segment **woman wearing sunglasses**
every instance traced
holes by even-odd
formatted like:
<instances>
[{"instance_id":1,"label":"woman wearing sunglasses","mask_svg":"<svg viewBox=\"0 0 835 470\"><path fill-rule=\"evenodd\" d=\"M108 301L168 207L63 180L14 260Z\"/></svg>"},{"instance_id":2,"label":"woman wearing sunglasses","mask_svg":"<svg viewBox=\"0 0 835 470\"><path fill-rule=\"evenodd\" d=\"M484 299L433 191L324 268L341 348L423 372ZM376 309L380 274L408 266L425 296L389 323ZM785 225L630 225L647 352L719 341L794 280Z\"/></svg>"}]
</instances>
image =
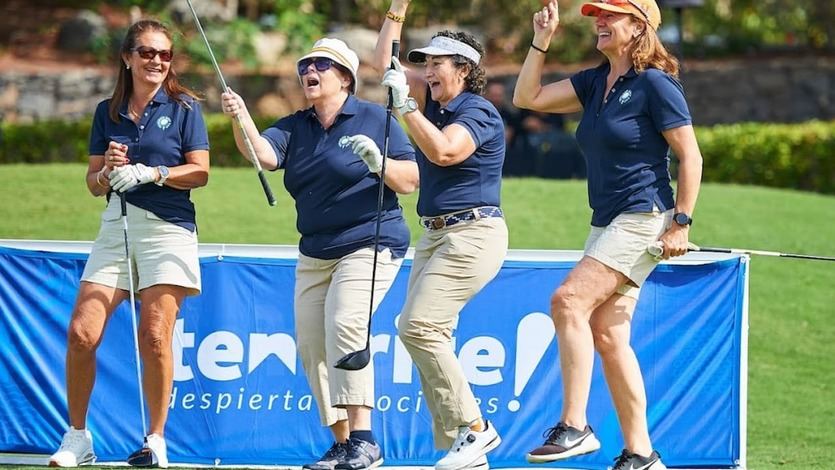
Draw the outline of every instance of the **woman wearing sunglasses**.
<instances>
[{"instance_id":1,"label":"woman wearing sunglasses","mask_svg":"<svg viewBox=\"0 0 835 470\"><path fill-rule=\"evenodd\" d=\"M190 199L190 190L206 185L209 172L208 136L199 105L193 92L179 83L173 67L172 36L165 26L153 20L144 20L131 25L122 43L117 82L111 98L100 103L94 115L89 148L90 156L86 178L87 189L95 196L106 196L108 202L104 211L100 230L82 275L79 292L68 330L66 381L70 428L64 436L60 448L50 459L50 466L71 467L92 463L95 459L91 434L86 428L86 418L96 370L95 354L110 316L123 300L129 299L130 282L135 284L141 306L138 337L143 366L142 386L151 422L144 446L129 457L128 463L139 466L168 467L164 430L173 380L172 340L173 328L180 307L186 296L200 294L201 284L194 207ZM130 260L126 260L120 198L126 198ZM128 278L127 262L132 263L133 280Z\"/></svg>"},{"instance_id":2,"label":"woman wearing sunglasses","mask_svg":"<svg viewBox=\"0 0 835 470\"><path fill-rule=\"evenodd\" d=\"M505 154L504 126L500 114L492 104L481 96L485 86L485 72L481 64L485 49L469 33L445 31L435 34L428 46L408 52L408 61L423 65L423 71L406 73L397 59L391 57L391 41L399 39L409 4L409 0L392 0L378 39L375 54L375 66L380 73L392 66L384 75L383 84L391 88L394 104L416 143L421 186L417 209L426 230L416 246L406 300L398 322L399 336L420 372L422 390L432 417L435 446L447 452L434 466L439 470L456 470L464 468L488 469L486 454L502 442L492 423L484 419L462 368L456 357L451 339L462 309L499 271L507 251L508 233L500 206L501 172Z\"/></svg>"},{"instance_id":3,"label":"woman wearing sunglasses","mask_svg":"<svg viewBox=\"0 0 835 470\"><path fill-rule=\"evenodd\" d=\"M647 253L647 247L659 241L664 245L663 259L686 254L689 229L700 185L702 160L682 88L677 79L679 64L661 45L656 33L662 19L655 0L613 0L582 4L581 14L594 17L598 48L606 58L600 66L579 72L568 79L540 86L545 55L559 22L557 1L553 0L533 16L534 37L514 90L514 105L524 108L551 113L583 112L576 136L587 160L589 201L593 211L590 231L583 256L551 298L551 311L557 331L563 386L562 413L558 423L548 431L544 444L526 455L530 463L551 462L595 451L601 446L585 419L595 350L599 352L626 446L614 464L614 470L634 469L660 470L666 468L650 442L646 413L646 394L639 364L629 343L632 319L641 286L659 261ZM668 151L672 150L679 160L677 193L675 197L670 182Z\"/></svg>"},{"instance_id":4,"label":"woman wearing sunglasses","mask_svg":"<svg viewBox=\"0 0 835 470\"><path fill-rule=\"evenodd\" d=\"M350 371L334 368L335 363L347 354L365 348L369 308L375 228L382 161L386 158L385 186L374 294L375 310L393 282L408 248L410 236L396 195L414 192L419 184L413 149L406 135L391 117L389 155L383 156L387 113L382 106L356 98L358 57L342 40L326 38L316 41L310 52L297 61L299 80L310 107L280 119L260 135L240 96L231 90L222 95L224 113L232 117L240 116L262 166L267 169L284 169L284 185L295 201L298 231L301 235L294 293L295 326L298 349L309 384L317 402L321 423L330 428L335 441L319 460L303 467L310 470L359 470L382 465L382 452L371 431L371 411L375 404L373 362L359 371ZM248 155L238 126L233 126L237 145L243 155Z\"/></svg>"}]
</instances>

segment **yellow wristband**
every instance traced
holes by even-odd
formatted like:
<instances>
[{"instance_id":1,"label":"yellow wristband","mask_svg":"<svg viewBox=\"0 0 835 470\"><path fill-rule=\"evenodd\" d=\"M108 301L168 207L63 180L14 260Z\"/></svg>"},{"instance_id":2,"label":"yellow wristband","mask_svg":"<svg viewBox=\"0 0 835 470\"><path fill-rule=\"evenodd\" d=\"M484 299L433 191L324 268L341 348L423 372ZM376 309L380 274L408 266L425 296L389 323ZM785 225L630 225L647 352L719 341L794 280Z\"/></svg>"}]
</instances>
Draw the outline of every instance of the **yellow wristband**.
<instances>
[{"instance_id":1,"label":"yellow wristband","mask_svg":"<svg viewBox=\"0 0 835 470\"><path fill-rule=\"evenodd\" d=\"M404 22L406 17L397 15L390 11L386 11L386 18L390 19L395 22L399 23L403 23Z\"/></svg>"}]
</instances>

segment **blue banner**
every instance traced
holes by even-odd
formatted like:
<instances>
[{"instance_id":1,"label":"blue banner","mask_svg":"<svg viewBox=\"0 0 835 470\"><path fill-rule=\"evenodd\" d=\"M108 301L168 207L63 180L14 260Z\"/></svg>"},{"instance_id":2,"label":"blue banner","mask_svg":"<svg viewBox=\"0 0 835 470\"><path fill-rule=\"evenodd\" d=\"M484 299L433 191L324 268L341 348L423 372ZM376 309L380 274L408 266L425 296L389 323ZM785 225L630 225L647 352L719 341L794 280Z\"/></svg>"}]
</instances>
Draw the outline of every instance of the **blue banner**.
<instances>
[{"instance_id":1,"label":"blue banner","mask_svg":"<svg viewBox=\"0 0 835 470\"><path fill-rule=\"evenodd\" d=\"M332 443L330 432L322 426L295 350L293 313L294 259L226 257L202 258L204 294L186 300L174 336L175 379L166 434L170 461L209 464L300 465L314 460ZM744 348L746 259L734 258L700 264L660 265L643 289L633 323L632 342L643 371L648 398L648 417L653 442L669 467L737 467L742 456ZM489 456L492 467L525 467L524 454L542 442L542 431L556 423L560 413L562 385L553 324L548 313L551 293L575 263L571 262L506 261L499 275L462 311L454 346L486 418L492 420L505 442ZM44 252L0 248L0 452L53 453L67 427L64 368L67 328L86 254ZM431 422L420 387L417 372L396 333L396 318L404 299L410 265L407 261L374 319L372 346L376 370L377 408L373 414L375 434L383 447L386 465L431 465L443 454L432 447ZM98 371L88 419L99 461L121 461L141 443L141 426L129 305L125 303L113 315L98 353ZM603 446L598 452L557 465L605 469L624 446L599 359L595 363L588 418Z\"/></svg>"}]
</instances>

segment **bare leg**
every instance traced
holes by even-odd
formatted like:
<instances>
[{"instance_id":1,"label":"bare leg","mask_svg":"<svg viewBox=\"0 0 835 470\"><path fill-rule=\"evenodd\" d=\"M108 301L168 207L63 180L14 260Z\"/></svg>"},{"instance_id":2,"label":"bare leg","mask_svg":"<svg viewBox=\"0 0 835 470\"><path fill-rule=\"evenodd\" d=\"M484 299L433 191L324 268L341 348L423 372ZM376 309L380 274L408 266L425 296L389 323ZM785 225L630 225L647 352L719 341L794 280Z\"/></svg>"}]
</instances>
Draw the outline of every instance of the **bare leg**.
<instances>
[{"instance_id":1,"label":"bare leg","mask_svg":"<svg viewBox=\"0 0 835 470\"><path fill-rule=\"evenodd\" d=\"M101 342L106 325L113 311L129 295L126 291L98 284L82 281L68 329L68 345L66 357L66 383L70 425L77 429L85 429L87 412L96 374L96 351Z\"/></svg>"},{"instance_id":2,"label":"bare leg","mask_svg":"<svg viewBox=\"0 0 835 470\"><path fill-rule=\"evenodd\" d=\"M359 405L347 405L346 408L348 415L348 420L350 431L361 430L371 430L371 408Z\"/></svg>"},{"instance_id":3,"label":"bare leg","mask_svg":"<svg viewBox=\"0 0 835 470\"><path fill-rule=\"evenodd\" d=\"M178 286L166 285L156 285L140 291L141 307L139 333L139 342L143 365L143 388L150 418L149 434L164 436L164 429L168 413L168 408L173 381L173 369L172 340L174 323L181 304L186 295L186 289Z\"/></svg>"},{"instance_id":4,"label":"bare leg","mask_svg":"<svg viewBox=\"0 0 835 470\"><path fill-rule=\"evenodd\" d=\"M332 433L336 442L341 443L347 442L350 434L349 421L348 419L344 420L340 420L329 426ZM370 416L370 409L369 414ZM349 415L350 417L350 410Z\"/></svg>"},{"instance_id":5,"label":"bare leg","mask_svg":"<svg viewBox=\"0 0 835 470\"><path fill-rule=\"evenodd\" d=\"M594 341L589 321L594 310L608 299L627 279L622 274L609 268L593 258L584 257L572 270L563 283L552 296L551 311L557 333L560 362L562 372L564 400L561 421L577 429L584 429L587 423L586 412L591 383L594 355Z\"/></svg>"},{"instance_id":6,"label":"bare leg","mask_svg":"<svg viewBox=\"0 0 835 470\"><path fill-rule=\"evenodd\" d=\"M651 455L652 450L646 416L647 401L640 367L634 352L630 345L631 322L637 300L616 293L594 311L591 320L591 326L593 331L595 347L601 357L606 378L622 430L626 449L630 452L645 456Z\"/></svg>"}]
</instances>

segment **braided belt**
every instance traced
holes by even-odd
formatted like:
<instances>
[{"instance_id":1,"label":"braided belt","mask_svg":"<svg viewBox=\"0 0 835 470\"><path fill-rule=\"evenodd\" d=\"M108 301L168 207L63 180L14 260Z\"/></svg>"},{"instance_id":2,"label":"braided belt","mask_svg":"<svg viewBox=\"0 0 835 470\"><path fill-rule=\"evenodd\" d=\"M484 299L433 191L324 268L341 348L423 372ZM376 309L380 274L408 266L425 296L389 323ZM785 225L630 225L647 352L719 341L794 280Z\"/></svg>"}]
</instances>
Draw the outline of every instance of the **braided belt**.
<instances>
[{"instance_id":1,"label":"braided belt","mask_svg":"<svg viewBox=\"0 0 835 470\"><path fill-rule=\"evenodd\" d=\"M503 217L503 213L500 207L493 206L484 206L434 217L422 217L420 222L423 227L429 230L437 230L455 225L459 223L473 221L484 218Z\"/></svg>"}]
</instances>

